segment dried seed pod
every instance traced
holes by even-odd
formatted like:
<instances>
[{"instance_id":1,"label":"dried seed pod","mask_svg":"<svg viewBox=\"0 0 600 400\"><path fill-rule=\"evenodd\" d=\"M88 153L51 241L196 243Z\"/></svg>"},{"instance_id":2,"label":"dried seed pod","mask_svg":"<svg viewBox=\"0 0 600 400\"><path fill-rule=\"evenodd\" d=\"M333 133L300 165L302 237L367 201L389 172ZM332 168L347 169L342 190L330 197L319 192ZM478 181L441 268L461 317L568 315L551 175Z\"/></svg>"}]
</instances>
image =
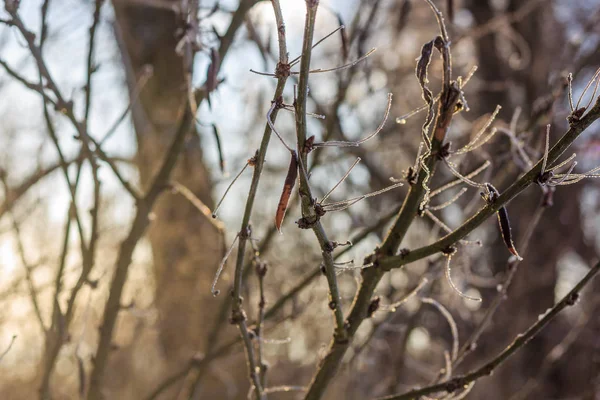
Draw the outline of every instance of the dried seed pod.
<instances>
[{"instance_id":1,"label":"dried seed pod","mask_svg":"<svg viewBox=\"0 0 600 400\"><path fill-rule=\"evenodd\" d=\"M296 152L292 150L291 155L291 159L287 175L285 180L283 189L278 205L275 220L276 227L281 234L281 226L283 222L287 209L289 200L298 175L298 162Z\"/></svg>"},{"instance_id":2,"label":"dried seed pod","mask_svg":"<svg viewBox=\"0 0 600 400\"><path fill-rule=\"evenodd\" d=\"M502 206L497 212L498 219L499 223L499 227L501 232L502 238L510 253L517 257L520 261L523 259L518 253L514 244L507 210L505 206ZM495 202L499 198L499 193L495 187L489 183L486 183L485 186L488 194L484 196L485 200L489 203Z\"/></svg>"},{"instance_id":3,"label":"dried seed pod","mask_svg":"<svg viewBox=\"0 0 600 400\"><path fill-rule=\"evenodd\" d=\"M503 240L509 251L520 260L522 260L522 258L518 253L513 242L510 224L507 209L503 206L497 212L499 224Z\"/></svg>"}]
</instances>

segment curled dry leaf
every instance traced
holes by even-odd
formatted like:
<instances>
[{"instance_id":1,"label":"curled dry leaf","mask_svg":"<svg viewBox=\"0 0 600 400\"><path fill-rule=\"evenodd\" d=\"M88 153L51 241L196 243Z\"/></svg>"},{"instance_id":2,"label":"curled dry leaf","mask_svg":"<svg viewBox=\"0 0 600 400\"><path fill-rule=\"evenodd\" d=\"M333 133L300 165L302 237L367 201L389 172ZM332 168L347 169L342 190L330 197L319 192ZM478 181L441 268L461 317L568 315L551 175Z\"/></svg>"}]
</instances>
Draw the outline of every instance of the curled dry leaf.
<instances>
[{"instance_id":1,"label":"curled dry leaf","mask_svg":"<svg viewBox=\"0 0 600 400\"><path fill-rule=\"evenodd\" d=\"M497 211L498 216L499 224L503 240L509 251L520 260L522 260L522 258L518 253L513 242L510 224L506 207L502 207Z\"/></svg>"},{"instance_id":2,"label":"curled dry leaf","mask_svg":"<svg viewBox=\"0 0 600 400\"><path fill-rule=\"evenodd\" d=\"M283 222L287 209L289 200L297 178L298 172L298 164L297 155L295 151L291 151L291 159L286 178L284 184L283 190L279 201L276 213L275 221L276 227L281 234L281 226Z\"/></svg>"},{"instance_id":3,"label":"curled dry leaf","mask_svg":"<svg viewBox=\"0 0 600 400\"><path fill-rule=\"evenodd\" d=\"M510 253L512 254L520 260L522 260L522 258L518 253L514 244L507 210L505 206L503 206L497 211L499 226L501 233L502 238ZM487 182L485 185L487 193L486 197L486 201L492 203L497 200L500 195L498 191L494 186Z\"/></svg>"},{"instance_id":4,"label":"curled dry leaf","mask_svg":"<svg viewBox=\"0 0 600 400\"><path fill-rule=\"evenodd\" d=\"M421 50L421 55L417 62L415 73L418 80L422 89L422 95L424 100L429 104L431 103L432 99L432 92L427 86L428 81L427 74L428 67L430 63L434 44L434 40L433 40L424 44Z\"/></svg>"}]
</instances>

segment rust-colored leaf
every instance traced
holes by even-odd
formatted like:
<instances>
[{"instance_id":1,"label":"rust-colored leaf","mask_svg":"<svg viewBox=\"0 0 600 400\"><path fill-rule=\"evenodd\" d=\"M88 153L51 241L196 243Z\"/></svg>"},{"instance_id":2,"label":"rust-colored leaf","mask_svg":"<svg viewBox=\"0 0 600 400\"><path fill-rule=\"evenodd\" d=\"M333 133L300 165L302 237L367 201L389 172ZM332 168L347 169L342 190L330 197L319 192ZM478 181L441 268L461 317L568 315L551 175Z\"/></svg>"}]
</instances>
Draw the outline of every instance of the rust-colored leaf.
<instances>
[{"instance_id":1,"label":"rust-colored leaf","mask_svg":"<svg viewBox=\"0 0 600 400\"><path fill-rule=\"evenodd\" d=\"M281 234L281 228L287 209L289 200L296 181L297 176L298 172L298 162L296 152L292 150L291 155L291 159L287 175L285 180L283 189L278 205L275 220L276 227Z\"/></svg>"}]
</instances>

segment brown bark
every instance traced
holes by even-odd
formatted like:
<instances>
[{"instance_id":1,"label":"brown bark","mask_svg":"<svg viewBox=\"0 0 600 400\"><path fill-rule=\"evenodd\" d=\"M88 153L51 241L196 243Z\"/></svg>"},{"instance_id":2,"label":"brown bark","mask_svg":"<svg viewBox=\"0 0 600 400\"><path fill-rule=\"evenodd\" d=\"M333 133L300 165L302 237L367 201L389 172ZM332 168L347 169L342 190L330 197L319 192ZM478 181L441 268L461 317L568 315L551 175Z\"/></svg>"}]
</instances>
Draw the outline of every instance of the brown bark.
<instances>
[{"instance_id":1,"label":"brown bark","mask_svg":"<svg viewBox=\"0 0 600 400\"><path fill-rule=\"evenodd\" d=\"M220 260L223 243L220 235L204 216L181 196L165 193L158 202L154 210L155 217L148 232L148 238L152 248L155 285L155 303L159 316L157 323L160 347L168 367L181 366L198 351L204 351L201 346L216 312L215 301L210 294L210 282ZM183 58L174 51L178 41L178 33L181 23L177 15L171 10L143 6L138 3L115 0L116 32L127 69L127 77L130 93L133 93L136 80L149 65L154 73L141 92L138 101L133 109L133 118L138 148L136 160L142 186L146 188L161 161L161 155L172 139L186 99L187 91ZM209 173L203 162L202 149L197 135L192 135L186 145L172 178L187 187L209 207L213 206Z\"/></svg>"}]
</instances>

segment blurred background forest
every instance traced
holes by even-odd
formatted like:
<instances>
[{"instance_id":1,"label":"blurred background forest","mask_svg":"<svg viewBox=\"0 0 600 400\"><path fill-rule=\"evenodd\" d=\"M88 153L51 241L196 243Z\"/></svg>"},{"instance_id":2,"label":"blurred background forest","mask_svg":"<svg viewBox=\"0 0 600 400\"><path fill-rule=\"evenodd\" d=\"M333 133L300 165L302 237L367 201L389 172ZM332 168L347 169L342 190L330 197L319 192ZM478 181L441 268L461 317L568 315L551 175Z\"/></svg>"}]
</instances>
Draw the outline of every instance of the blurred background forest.
<instances>
[{"instance_id":1,"label":"blurred background forest","mask_svg":"<svg viewBox=\"0 0 600 400\"><path fill-rule=\"evenodd\" d=\"M243 304L259 364L266 364L260 379L269 399L302 398L319 362L327 353L334 328L327 279L321 273L322 253L312 232L297 228L302 208L294 193L280 235L273 224L289 163L289 153L272 134L250 221L251 236L238 235L255 165L248 165L226 196L214 220L210 214L233 179L260 147L278 79L249 71L273 73L280 58L274 2L252 0L2 0L0 30L0 399L245 399L251 386L239 330L229 322L238 242L245 241ZM364 399L404 392L448 376L469 371L495 356L566 294L598 259L600 247L600 187L596 178L543 190L534 184L508 204L514 240L524 260L519 262L507 252L494 215L468 236L483 246L462 246L452 260L452 280L467 296L483 298L481 303L458 295L443 276L447 258L438 254L387 272L375 287L379 308L359 326L323 399ZM458 0L434 2L446 17L452 48L454 78L476 71L463 89L469 110L455 114L448 136L456 150L474 138L501 105L491 127L498 131L486 144L453 161L464 175L488 161L491 165L472 180L492 183L501 193L529 169L524 161L542 159L547 124L551 124L552 144L569 128L568 72L573 74L573 97L576 101L600 65L600 6L596 0ZM417 155L426 110L406 119L402 117L425 103L414 70L423 45L440 34L434 13L424 0L321 0L316 20L314 42L345 25L312 50L311 68L328 68L361 61L348 68L310 75L307 110L326 118L307 118L308 132L319 140L359 140L377 129L385 115L389 92L393 95L389 117L379 134L360 147L320 147L311 154L310 180L314 196L322 198L360 156L361 161L331 196L332 203L389 187L391 177L404 180ZM578 304L559 315L524 347L462 394L468 399L600 399L600 280L590 282ZM360 282L362 261L381 243L410 186L406 184L321 218L329 239L353 245L335 248L336 261L356 260L354 265L340 265L336 275L342 307L348 311ZM484 205L478 189L461 184L431 200L434 207L460 195L453 203L415 218L401 247L412 249L432 243L460 225ZM280 0L290 61L302 53L306 8L305 0ZM577 153L577 172L600 166L600 123L584 131L566 154ZM276 128L288 143L295 143L294 108L279 110ZM436 96L442 85L442 59L435 53L429 67L429 85ZM437 167L432 189L456 179L444 165ZM283 91L283 102L293 104L298 75L291 74ZM233 250L217 283L218 297L210 293L216 271L231 245ZM461 359L445 360L457 344ZM581 105L594 96L591 87Z\"/></svg>"}]
</instances>

